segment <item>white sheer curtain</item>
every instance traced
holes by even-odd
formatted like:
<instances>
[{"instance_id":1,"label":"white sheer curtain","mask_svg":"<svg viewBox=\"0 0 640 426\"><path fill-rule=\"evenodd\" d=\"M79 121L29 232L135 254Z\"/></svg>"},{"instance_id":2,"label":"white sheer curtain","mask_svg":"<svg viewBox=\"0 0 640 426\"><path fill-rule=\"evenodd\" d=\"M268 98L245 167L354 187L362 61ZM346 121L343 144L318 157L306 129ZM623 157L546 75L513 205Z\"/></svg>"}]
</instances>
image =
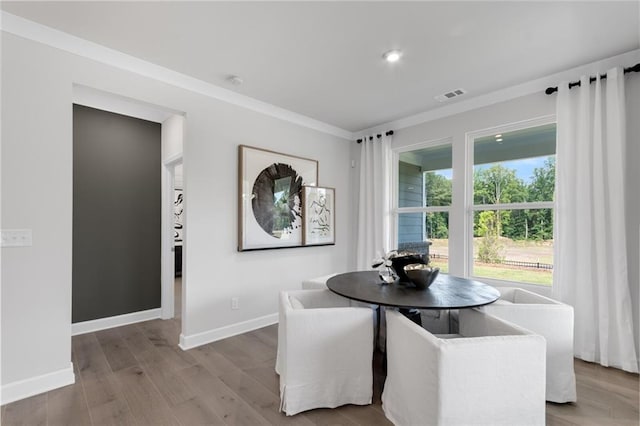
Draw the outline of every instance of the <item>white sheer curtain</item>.
<instances>
[{"instance_id":1,"label":"white sheer curtain","mask_svg":"<svg viewBox=\"0 0 640 426\"><path fill-rule=\"evenodd\" d=\"M379 138L374 135L373 137L365 137L361 143L358 213L356 251L357 270L364 270L371 269L372 260L390 249L390 223L391 163L391 136L383 135Z\"/></svg>"},{"instance_id":2,"label":"white sheer curtain","mask_svg":"<svg viewBox=\"0 0 640 426\"><path fill-rule=\"evenodd\" d=\"M555 228L555 264L553 293L556 298L573 306L575 315L574 354L581 359L638 373L638 365L635 349L629 284L625 220L625 186L632 182L625 182L625 152L626 138L624 78L621 68L608 70L606 81L597 80L589 85L589 77L582 77L580 87L569 90L566 83L559 85L557 104L557 158Z\"/></svg>"}]
</instances>

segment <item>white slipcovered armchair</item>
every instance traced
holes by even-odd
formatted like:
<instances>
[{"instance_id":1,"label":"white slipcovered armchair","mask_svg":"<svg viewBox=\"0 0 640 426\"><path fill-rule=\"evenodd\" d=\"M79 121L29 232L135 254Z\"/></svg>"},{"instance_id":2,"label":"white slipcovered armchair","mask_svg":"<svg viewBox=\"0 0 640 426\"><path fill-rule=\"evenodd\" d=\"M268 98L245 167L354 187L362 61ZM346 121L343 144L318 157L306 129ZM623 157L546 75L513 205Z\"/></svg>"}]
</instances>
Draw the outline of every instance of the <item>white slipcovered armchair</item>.
<instances>
[{"instance_id":1,"label":"white slipcovered armchair","mask_svg":"<svg viewBox=\"0 0 640 426\"><path fill-rule=\"evenodd\" d=\"M280 293L279 308L278 347L276 370L280 376L281 410L289 416L309 409L325 407L332 408L346 404L366 405L371 403L373 390L372 358L373 354L373 326L371 308L353 307L351 301L328 290L312 290L284 291Z\"/></svg>"},{"instance_id":2,"label":"white slipcovered armchair","mask_svg":"<svg viewBox=\"0 0 640 426\"><path fill-rule=\"evenodd\" d=\"M546 400L559 403L572 402L577 400L574 366L573 344L574 314L571 306L520 288L496 287L501 292L501 298L496 302L482 308L483 311L541 335L546 339L547 345L546 362L547 368L546 391Z\"/></svg>"},{"instance_id":3,"label":"white slipcovered armchair","mask_svg":"<svg viewBox=\"0 0 640 426\"><path fill-rule=\"evenodd\" d=\"M331 278L338 274L335 273L315 278L303 280L302 283L302 289L326 289L327 287L326 282Z\"/></svg>"},{"instance_id":4,"label":"white slipcovered armchair","mask_svg":"<svg viewBox=\"0 0 640 426\"><path fill-rule=\"evenodd\" d=\"M334 273L314 278L308 279L302 281L302 290L311 289L327 289L327 281L331 278L337 275L337 273ZM352 301L350 306L363 307L367 307L372 309L372 312L374 324L375 329L377 322L377 318L376 309L378 309L378 305L367 304L362 302ZM384 328L383 323L382 325L381 332L379 332L377 337L380 338L379 344L382 350L384 350ZM382 323L385 321L383 317L381 320Z\"/></svg>"},{"instance_id":5,"label":"white slipcovered armchair","mask_svg":"<svg viewBox=\"0 0 640 426\"><path fill-rule=\"evenodd\" d=\"M545 339L514 325L473 309L461 309L459 313L460 335L433 335L396 311L387 311L387 376L382 396L383 409L387 418L397 425L444 425L448 426L461 425L545 425Z\"/></svg>"}]
</instances>

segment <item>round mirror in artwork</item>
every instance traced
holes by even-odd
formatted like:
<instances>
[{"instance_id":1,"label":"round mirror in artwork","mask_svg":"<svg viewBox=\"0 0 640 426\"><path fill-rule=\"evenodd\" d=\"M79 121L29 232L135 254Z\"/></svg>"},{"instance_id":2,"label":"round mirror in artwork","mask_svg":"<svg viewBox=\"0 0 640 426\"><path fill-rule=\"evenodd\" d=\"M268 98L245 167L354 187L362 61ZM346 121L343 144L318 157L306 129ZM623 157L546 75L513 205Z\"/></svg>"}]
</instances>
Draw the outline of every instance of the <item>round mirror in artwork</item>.
<instances>
[{"instance_id":1,"label":"round mirror in artwork","mask_svg":"<svg viewBox=\"0 0 640 426\"><path fill-rule=\"evenodd\" d=\"M260 172L253 185L252 208L256 220L263 230L273 237L280 239L288 239L293 231L301 226L301 205L300 201L303 179L290 165L281 163L274 163Z\"/></svg>"}]
</instances>

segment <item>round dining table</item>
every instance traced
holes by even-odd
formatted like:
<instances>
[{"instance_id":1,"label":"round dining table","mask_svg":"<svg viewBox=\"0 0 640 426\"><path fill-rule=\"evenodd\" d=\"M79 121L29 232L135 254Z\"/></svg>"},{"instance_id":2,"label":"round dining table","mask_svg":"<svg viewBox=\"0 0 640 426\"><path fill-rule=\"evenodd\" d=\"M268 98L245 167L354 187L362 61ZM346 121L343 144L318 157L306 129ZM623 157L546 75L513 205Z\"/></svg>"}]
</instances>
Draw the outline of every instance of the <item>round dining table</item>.
<instances>
[{"instance_id":1,"label":"round dining table","mask_svg":"<svg viewBox=\"0 0 640 426\"><path fill-rule=\"evenodd\" d=\"M500 297L498 290L484 283L447 274L439 274L431 285L425 289L419 289L409 283L403 283L398 281L388 284L382 281L377 271L359 271L339 274L327 280L327 286L331 291L347 298L375 305L408 309L434 309L441 310L458 309L478 307L492 303Z\"/></svg>"},{"instance_id":2,"label":"round dining table","mask_svg":"<svg viewBox=\"0 0 640 426\"><path fill-rule=\"evenodd\" d=\"M495 302L500 296L498 290L484 283L447 274L439 274L431 285L425 289L418 289L413 284L396 281L391 283L382 282L378 271L359 271L335 275L327 281L327 287L336 294L358 301L379 306L376 308L377 316L376 347L378 347L381 336L381 307L389 307L398 308L401 313L422 327L420 309L448 311L454 309L460 309L478 307Z\"/></svg>"}]
</instances>

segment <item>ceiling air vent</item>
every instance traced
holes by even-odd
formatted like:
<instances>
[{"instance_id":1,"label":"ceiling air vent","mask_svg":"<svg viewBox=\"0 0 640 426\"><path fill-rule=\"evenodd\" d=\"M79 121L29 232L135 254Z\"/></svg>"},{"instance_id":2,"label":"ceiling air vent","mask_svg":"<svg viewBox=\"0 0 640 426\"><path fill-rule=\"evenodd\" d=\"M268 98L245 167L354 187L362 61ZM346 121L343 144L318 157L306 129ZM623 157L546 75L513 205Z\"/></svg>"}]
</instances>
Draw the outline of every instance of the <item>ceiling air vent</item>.
<instances>
[{"instance_id":1,"label":"ceiling air vent","mask_svg":"<svg viewBox=\"0 0 640 426\"><path fill-rule=\"evenodd\" d=\"M440 102L443 102L449 100L467 93L464 89L460 88L451 91L443 94L441 95L435 96L435 99Z\"/></svg>"}]
</instances>

